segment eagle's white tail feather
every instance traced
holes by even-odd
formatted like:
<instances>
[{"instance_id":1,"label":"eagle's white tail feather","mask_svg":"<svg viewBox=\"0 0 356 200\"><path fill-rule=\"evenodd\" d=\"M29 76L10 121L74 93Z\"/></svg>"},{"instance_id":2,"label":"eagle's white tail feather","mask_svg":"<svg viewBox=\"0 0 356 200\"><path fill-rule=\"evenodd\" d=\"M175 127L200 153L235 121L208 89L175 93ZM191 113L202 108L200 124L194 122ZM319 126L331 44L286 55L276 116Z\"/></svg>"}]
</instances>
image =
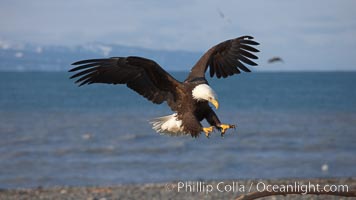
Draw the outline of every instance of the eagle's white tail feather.
<instances>
[{"instance_id":1,"label":"eagle's white tail feather","mask_svg":"<svg viewBox=\"0 0 356 200\"><path fill-rule=\"evenodd\" d=\"M167 134L173 136L186 135L183 131L182 121L177 119L177 113L170 115L157 118L154 119L149 122L152 124L152 128L157 132L161 134Z\"/></svg>"}]
</instances>

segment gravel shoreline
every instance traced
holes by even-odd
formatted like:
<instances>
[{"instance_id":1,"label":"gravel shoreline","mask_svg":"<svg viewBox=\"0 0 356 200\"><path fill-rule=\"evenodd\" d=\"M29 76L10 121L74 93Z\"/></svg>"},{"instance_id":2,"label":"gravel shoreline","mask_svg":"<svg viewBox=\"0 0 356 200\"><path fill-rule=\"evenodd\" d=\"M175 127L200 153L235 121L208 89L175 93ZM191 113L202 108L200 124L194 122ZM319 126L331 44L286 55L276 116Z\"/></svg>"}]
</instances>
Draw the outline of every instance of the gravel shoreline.
<instances>
[{"instance_id":1,"label":"gravel shoreline","mask_svg":"<svg viewBox=\"0 0 356 200\"><path fill-rule=\"evenodd\" d=\"M356 177L354 178L300 179L257 180L232 180L210 181L192 181L190 182L180 181L164 183L144 184L130 184L102 187L98 186L80 187L59 186L47 188L37 187L39 188L17 189L0 189L0 200L45 199L66 199L73 200L77 199L92 200L128 199L216 199L233 199L250 191L252 192L257 190L257 184L260 189L268 185L294 185L301 186L305 184L318 184L323 186L327 184L330 185L347 185L349 190L356 190ZM285 196L273 196L260 199L339 199L356 199L356 197L349 198L327 195L289 195Z\"/></svg>"}]
</instances>

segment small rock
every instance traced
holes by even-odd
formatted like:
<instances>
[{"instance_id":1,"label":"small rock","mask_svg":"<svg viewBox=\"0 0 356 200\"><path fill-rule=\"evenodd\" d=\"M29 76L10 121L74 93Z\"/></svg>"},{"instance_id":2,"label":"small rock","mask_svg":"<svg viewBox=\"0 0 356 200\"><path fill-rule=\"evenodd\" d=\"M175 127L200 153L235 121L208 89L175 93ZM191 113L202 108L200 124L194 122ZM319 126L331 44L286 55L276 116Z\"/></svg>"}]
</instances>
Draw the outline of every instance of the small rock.
<instances>
[{"instance_id":1,"label":"small rock","mask_svg":"<svg viewBox=\"0 0 356 200\"><path fill-rule=\"evenodd\" d=\"M64 189L63 188L60 192L60 194L66 194L68 192Z\"/></svg>"}]
</instances>

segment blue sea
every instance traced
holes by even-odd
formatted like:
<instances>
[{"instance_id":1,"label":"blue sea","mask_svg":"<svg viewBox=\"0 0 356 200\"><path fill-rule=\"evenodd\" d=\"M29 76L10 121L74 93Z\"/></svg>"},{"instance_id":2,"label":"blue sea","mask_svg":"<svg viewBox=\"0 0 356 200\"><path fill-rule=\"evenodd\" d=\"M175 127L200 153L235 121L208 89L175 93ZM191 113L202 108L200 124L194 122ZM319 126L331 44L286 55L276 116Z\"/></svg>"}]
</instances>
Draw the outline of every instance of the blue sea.
<instances>
[{"instance_id":1,"label":"blue sea","mask_svg":"<svg viewBox=\"0 0 356 200\"><path fill-rule=\"evenodd\" d=\"M171 181L200 180L279 178L352 177L356 175L356 72L273 72L245 73L222 80L208 79L219 97L220 108L216 111L222 122L238 125L236 130L229 130L223 138L216 132L209 139L202 135L198 138L186 137L171 137L157 134L151 128L148 120L172 113L166 104L154 105L123 85L118 86L101 84L78 87L68 78L71 74L63 72L0 72L0 188L8 188L67 185L72 186L102 186L132 183L151 183ZM187 73L177 72L172 75L183 81Z\"/></svg>"}]
</instances>

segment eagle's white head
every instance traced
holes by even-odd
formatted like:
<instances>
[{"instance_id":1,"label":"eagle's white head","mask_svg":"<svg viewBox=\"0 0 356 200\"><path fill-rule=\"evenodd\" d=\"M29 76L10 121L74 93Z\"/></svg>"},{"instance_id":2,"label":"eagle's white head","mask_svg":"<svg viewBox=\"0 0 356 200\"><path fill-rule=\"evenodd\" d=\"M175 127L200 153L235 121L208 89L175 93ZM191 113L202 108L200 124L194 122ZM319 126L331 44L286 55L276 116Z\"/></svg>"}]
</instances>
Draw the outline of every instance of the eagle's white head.
<instances>
[{"instance_id":1,"label":"eagle's white head","mask_svg":"<svg viewBox=\"0 0 356 200\"><path fill-rule=\"evenodd\" d=\"M198 84L192 91L192 95L195 100L200 101L204 101L204 100L208 101L214 105L217 110L219 106L217 99L217 97L215 93L212 88L209 85L205 84Z\"/></svg>"}]
</instances>

